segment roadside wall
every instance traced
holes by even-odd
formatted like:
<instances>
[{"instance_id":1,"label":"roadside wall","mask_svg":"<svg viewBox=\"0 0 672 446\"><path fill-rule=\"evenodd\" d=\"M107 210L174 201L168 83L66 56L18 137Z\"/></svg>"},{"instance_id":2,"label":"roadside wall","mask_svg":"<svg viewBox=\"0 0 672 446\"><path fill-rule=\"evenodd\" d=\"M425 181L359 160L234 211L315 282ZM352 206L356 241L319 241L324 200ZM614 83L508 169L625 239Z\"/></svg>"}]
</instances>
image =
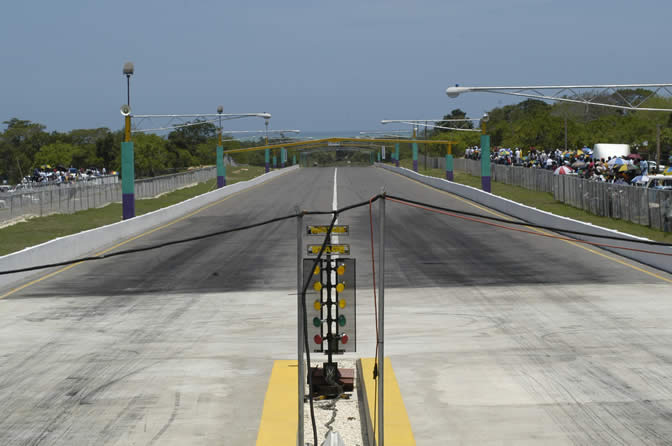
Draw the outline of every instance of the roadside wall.
<instances>
[{"instance_id":1,"label":"roadside wall","mask_svg":"<svg viewBox=\"0 0 672 446\"><path fill-rule=\"evenodd\" d=\"M23 268L37 265L61 262L93 254L129 238L171 221L207 205L222 199L234 193L247 189L298 169L299 165L273 171L250 180L236 183L204 194L165 208L127 220L75 234L63 237L10 254L0 257L0 271ZM40 270L42 271L22 273L0 276L0 289L4 288L25 280L33 276L40 276L52 270Z\"/></svg>"},{"instance_id":2,"label":"roadside wall","mask_svg":"<svg viewBox=\"0 0 672 446\"><path fill-rule=\"evenodd\" d=\"M636 240L638 237L560 216L536 209L483 191L472 187L452 182L439 178L422 175L411 170L378 163L376 166L402 175L420 182L470 200L502 213L530 223L599 235L607 235ZM672 257L605 247L604 249L672 274ZM593 237L558 233L577 239L600 243L672 254L672 248L652 246L604 239ZM597 249L595 246L590 249Z\"/></svg>"}]
</instances>

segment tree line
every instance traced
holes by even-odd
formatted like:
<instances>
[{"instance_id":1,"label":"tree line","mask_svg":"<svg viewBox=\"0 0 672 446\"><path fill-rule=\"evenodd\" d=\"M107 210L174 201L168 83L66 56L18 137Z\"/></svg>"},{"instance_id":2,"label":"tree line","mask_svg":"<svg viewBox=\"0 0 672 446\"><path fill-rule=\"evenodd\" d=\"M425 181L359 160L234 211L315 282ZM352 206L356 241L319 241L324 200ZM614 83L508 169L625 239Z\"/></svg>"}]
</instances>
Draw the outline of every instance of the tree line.
<instances>
[{"instance_id":1,"label":"tree line","mask_svg":"<svg viewBox=\"0 0 672 446\"><path fill-rule=\"evenodd\" d=\"M491 139L491 145L510 148L518 147L525 150L532 148L549 150L558 148L564 150L566 133L567 149L573 150L599 143L619 143L630 144L632 150L650 159L655 159L658 126L660 127L661 159L666 161L672 149L672 113L648 111L633 111L580 104L559 102L551 104L532 98L519 103L496 108L488 112L489 119L486 125L486 130ZM480 133L452 131L435 129L429 132L430 139L448 139L458 141L454 151L460 156L468 146L480 145ZM631 103L638 103L651 94L647 89L620 90L611 95L597 96L597 102L611 104L622 103L622 98ZM647 99L642 106L650 108L672 109L672 99L656 95ZM466 117L462 110L457 109L444 116L445 120ZM439 155L443 149L437 145L429 147L431 155ZM448 127L459 127L454 123L446 121L437 124ZM473 128L472 122L462 123L462 127Z\"/></svg>"},{"instance_id":2,"label":"tree line","mask_svg":"<svg viewBox=\"0 0 672 446\"><path fill-rule=\"evenodd\" d=\"M123 130L114 131L107 128L87 129L77 129L66 132L47 132L45 125L15 118L3 122L5 129L0 134L0 183L6 181L11 184L20 182L23 177L30 176L35 168L48 165L52 168L105 168L108 172L121 170L120 145L123 139ZM135 169L137 177L153 176L186 169L190 167L215 164L216 147L218 138L217 128L214 124L205 122L200 124L183 127L173 130L166 136L138 133L133 133ZM263 140L251 141L232 140L224 133L223 145L225 150L235 149L243 147L261 145ZM260 165L264 163L264 153L237 154L236 159L240 162Z\"/></svg>"}]
</instances>

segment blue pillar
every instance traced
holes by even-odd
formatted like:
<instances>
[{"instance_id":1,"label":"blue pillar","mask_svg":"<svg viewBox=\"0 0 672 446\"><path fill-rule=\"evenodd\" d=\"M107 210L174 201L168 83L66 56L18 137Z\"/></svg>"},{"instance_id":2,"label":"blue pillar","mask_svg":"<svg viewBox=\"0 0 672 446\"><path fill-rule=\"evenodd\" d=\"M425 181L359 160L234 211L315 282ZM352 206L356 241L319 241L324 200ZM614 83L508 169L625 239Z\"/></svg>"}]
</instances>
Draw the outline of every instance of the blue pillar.
<instances>
[{"instance_id":1,"label":"blue pillar","mask_svg":"<svg viewBox=\"0 0 672 446\"><path fill-rule=\"evenodd\" d=\"M400 145L399 143L395 143L395 154L394 158L395 158L396 167L399 167L400 151Z\"/></svg>"},{"instance_id":2,"label":"blue pillar","mask_svg":"<svg viewBox=\"0 0 672 446\"><path fill-rule=\"evenodd\" d=\"M418 170L418 144L416 143L412 143L412 153L413 165L413 169L416 173Z\"/></svg>"},{"instance_id":3,"label":"blue pillar","mask_svg":"<svg viewBox=\"0 0 672 446\"><path fill-rule=\"evenodd\" d=\"M489 135L481 135L481 167L482 189L487 192L491 192L491 178L490 155L490 139Z\"/></svg>"},{"instance_id":4,"label":"blue pillar","mask_svg":"<svg viewBox=\"0 0 672 446\"><path fill-rule=\"evenodd\" d=\"M217 146L216 151L216 155L217 177L217 187L220 188L226 185L225 173L225 169L223 157L223 146Z\"/></svg>"},{"instance_id":5,"label":"blue pillar","mask_svg":"<svg viewBox=\"0 0 672 446\"><path fill-rule=\"evenodd\" d=\"M265 149L265 173L268 173L270 170L270 149Z\"/></svg>"}]
</instances>

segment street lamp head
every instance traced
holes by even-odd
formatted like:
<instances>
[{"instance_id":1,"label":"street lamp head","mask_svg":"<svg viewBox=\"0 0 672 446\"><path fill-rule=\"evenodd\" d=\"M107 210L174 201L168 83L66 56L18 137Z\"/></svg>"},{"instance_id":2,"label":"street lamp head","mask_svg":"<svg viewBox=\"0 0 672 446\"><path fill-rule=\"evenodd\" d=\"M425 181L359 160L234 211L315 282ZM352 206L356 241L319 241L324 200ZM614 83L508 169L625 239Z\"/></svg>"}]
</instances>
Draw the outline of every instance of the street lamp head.
<instances>
[{"instance_id":1,"label":"street lamp head","mask_svg":"<svg viewBox=\"0 0 672 446\"><path fill-rule=\"evenodd\" d=\"M488 113L484 113L482 118L480 119L484 122L488 122L489 121L489 117Z\"/></svg>"},{"instance_id":2,"label":"street lamp head","mask_svg":"<svg viewBox=\"0 0 672 446\"><path fill-rule=\"evenodd\" d=\"M456 84L454 87L450 87L446 89L446 94L451 98L455 98L460 95L458 94L464 93L469 91L471 90L467 87L460 87Z\"/></svg>"},{"instance_id":3,"label":"street lamp head","mask_svg":"<svg viewBox=\"0 0 672 446\"><path fill-rule=\"evenodd\" d=\"M255 116L263 118L267 120L271 118L273 116L269 113L260 113Z\"/></svg>"},{"instance_id":4,"label":"street lamp head","mask_svg":"<svg viewBox=\"0 0 672 446\"><path fill-rule=\"evenodd\" d=\"M123 67L123 74L129 77L134 74L134 66L132 62L126 62Z\"/></svg>"},{"instance_id":5,"label":"street lamp head","mask_svg":"<svg viewBox=\"0 0 672 446\"><path fill-rule=\"evenodd\" d=\"M389 123L389 121L387 120L381 120L381 124L382 124L384 125Z\"/></svg>"},{"instance_id":6,"label":"street lamp head","mask_svg":"<svg viewBox=\"0 0 672 446\"><path fill-rule=\"evenodd\" d=\"M220 114L223 112L223 105L222 107L221 105L217 107L217 113Z\"/></svg>"}]
</instances>

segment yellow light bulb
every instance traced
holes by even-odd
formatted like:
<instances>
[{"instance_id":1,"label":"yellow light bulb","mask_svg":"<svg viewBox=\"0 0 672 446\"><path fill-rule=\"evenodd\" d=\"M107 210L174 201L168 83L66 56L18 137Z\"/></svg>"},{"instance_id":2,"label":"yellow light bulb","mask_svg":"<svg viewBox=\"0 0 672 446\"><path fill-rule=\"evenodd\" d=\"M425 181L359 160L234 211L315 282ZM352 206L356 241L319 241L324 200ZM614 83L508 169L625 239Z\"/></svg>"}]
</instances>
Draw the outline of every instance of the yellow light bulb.
<instances>
[{"instance_id":1,"label":"yellow light bulb","mask_svg":"<svg viewBox=\"0 0 672 446\"><path fill-rule=\"evenodd\" d=\"M318 292L321 291L322 287L322 286L321 282L317 281L319 282L315 282L313 286L314 290Z\"/></svg>"},{"instance_id":2,"label":"yellow light bulb","mask_svg":"<svg viewBox=\"0 0 672 446\"><path fill-rule=\"evenodd\" d=\"M345 265L340 265L337 269L338 276L339 275L343 275L345 272Z\"/></svg>"},{"instance_id":3,"label":"yellow light bulb","mask_svg":"<svg viewBox=\"0 0 672 446\"><path fill-rule=\"evenodd\" d=\"M313 305L315 309L315 310L320 311L321 309L321 304L319 300L315 300Z\"/></svg>"},{"instance_id":4,"label":"yellow light bulb","mask_svg":"<svg viewBox=\"0 0 672 446\"><path fill-rule=\"evenodd\" d=\"M346 286L342 283L338 283L336 287L337 292L341 293L342 292L344 291L345 287Z\"/></svg>"},{"instance_id":5,"label":"yellow light bulb","mask_svg":"<svg viewBox=\"0 0 672 446\"><path fill-rule=\"evenodd\" d=\"M316 266L313 273L315 275L319 275L321 270L319 266Z\"/></svg>"},{"instance_id":6,"label":"yellow light bulb","mask_svg":"<svg viewBox=\"0 0 672 446\"><path fill-rule=\"evenodd\" d=\"M340 299L339 302L339 306L342 310L343 309L346 307L346 300L344 299Z\"/></svg>"}]
</instances>

